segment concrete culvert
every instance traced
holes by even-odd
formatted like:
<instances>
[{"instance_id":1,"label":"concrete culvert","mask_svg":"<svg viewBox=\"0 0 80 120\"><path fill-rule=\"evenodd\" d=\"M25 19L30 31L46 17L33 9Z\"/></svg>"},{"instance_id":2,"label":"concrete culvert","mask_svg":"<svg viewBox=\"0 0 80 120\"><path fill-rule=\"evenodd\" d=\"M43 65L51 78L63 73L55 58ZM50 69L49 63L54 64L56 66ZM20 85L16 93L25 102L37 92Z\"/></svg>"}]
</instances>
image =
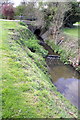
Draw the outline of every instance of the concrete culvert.
<instances>
[{"instance_id":1,"label":"concrete culvert","mask_svg":"<svg viewBox=\"0 0 80 120\"><path fill-rule=\"evenodd\" d=\"M39 34L40 36L41 30L40 29L36 29L34 32L34 34L38 36Z\"/></svg>"}]
</instances>

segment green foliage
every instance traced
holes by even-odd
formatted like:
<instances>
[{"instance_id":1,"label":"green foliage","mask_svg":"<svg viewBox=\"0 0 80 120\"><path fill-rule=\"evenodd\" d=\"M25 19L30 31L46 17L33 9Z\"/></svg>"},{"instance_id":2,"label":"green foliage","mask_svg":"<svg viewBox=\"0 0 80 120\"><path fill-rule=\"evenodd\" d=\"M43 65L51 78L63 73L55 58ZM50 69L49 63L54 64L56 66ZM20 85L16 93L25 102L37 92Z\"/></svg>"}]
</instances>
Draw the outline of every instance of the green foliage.
<instances>
[{"instance_id":1,"label":"green foliage","mask_svg":"<svg viewBox=\"0 0 80 120\"><path fill-rule=\"evenodd\" d=\"M61 61L62 61L66 64L70 63L68 61L69 55L70 53L68 51L66 55L66 51L59 45L55 45L54 41L47 40L47 42L46 40L47 44L51 46L55 53L58 53L60 56Z\"/></svg>"},{"instance_id":2,"label":"green foliage","mask_svg":"<svg viewBox=\"0 0 80 120\"><path fill-rule=\"evenodd\" d=\"M41 46L37 43L39 42L37 39L30 30L26 29L22 30L24 29L20 29L17 31L21 34L18 35L20 35L20 39L15 42L18 42L19 44L23 44L23 46L27 46L32 52L38 52L36 53L41 54L45 57L46 56L48 52L46 50L42 49L41 50ZM42 47L42 48L43 48L44 47Z\"/></svg>"},{"instance_id":3,"label":"green foliage","mask_svg":"<svg viewBox=\"0 0 80 120\"><path fill-rule=\"evenodd\" d=\"M73 25L75 22L79 22L80 20L80 10L79 3L77 2L70 2L71 6L71 9L65 13L64 22L64 26L72 28L70 27L73 27Z\"/></svg>"},{"instance_id":4,"label":"green foliage","mask_svg":"<svg viewBox=\"0 0 80 120\"><path fill-rule=\"evenodd\" d=\"M39 10L35 7L34 3L35 4L34 2L27 2L26 4L22 4L16 7L15 10L15 16L17 19L21 19L20 18L22 15L22 19L34 19L35 17L35 9L36 11Z\"/></svg>"},{"instance_id":5,"label":"green foliage","mask_svg":"<svg viewBox=\"0 0 80 120\"><path fill-rule=\"evenodd\" d=\"M17 16L24 15L24 13L26 6L22 5L20 5L16 7L15 10L15 15Z\"/></svg>"},{"instance_id":6,"label":"green foliage","mask_svg":"<svg viewBox=\"0 0 80 120\"><path fill-rule=\"evenodd\" d=\"M25 23L21 21L20 20L19 24L25 26L26 26L26 23Z\"/></svg>"},{"instance_id":7,"label":"green foliage","mask_svg":"<svg viewBox=\"0 0 80 120\"><path fill-rule=\"evenodd\" d=\"M56 6L53 7L54 3L50 3L47 2L43 3L39 6L42 8L42 11L44 15L44 19L45 23L44 21L45 25L44 25L47 30L50 26L51 24L51 23L53 20L54 15L56 10ZM46 6L47 6L47 8L43 7Z\"/></svg>"}]
</instances>

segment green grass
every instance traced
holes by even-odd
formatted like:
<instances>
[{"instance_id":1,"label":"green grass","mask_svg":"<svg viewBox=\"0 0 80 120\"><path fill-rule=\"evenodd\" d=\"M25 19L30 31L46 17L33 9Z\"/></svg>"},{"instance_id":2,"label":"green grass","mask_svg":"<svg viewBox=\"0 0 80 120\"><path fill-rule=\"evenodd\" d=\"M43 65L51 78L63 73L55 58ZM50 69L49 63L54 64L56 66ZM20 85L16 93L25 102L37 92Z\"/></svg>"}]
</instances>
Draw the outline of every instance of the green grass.
<instances>
[{"instance_id":1,"label":"green grass","mask_svg":"<svg viewBox=\"0 0 80 120\"><path fill-rule=\"evenodd\" d=\"M80 22L79 22L74 23L80 25Z\"/></svg>"},{"instance_id":2,"label":"green grass","mask_svg":"<svg viewBox=\"0 0 80 120\"><path fill-rule=\"evenodd\" d=\"M80 27L76 27L76 26L72 28L66 28L62 29L64 30L64 34L65 33L68 35L72 36L73 38L73 36L76 37L80 37L79 35Z\"/></svg>"},{"instance_id":3,"label":"green grass","mask_svg":"<svg viewBox=\"0 0 80 120\"><path fill-rule=\"evenodd\" d=\"M53 84L51 83L49 73L48 75L46 64L44 59L43 56L47 54L47 51L42 48L38 43L38 41L34 35L27 29L27 26L22 26L16 22L12 22L0 21L0 26L2 26L2 30L0 36L0 40L2 37L2 40L0 46L0 52L2 57L0 58L2 62L2 64L0 68L2 75L2 81L0 85L1 87L2 85L2 117L5 118L53 118L59 118L61 117L66 118L70 118L77 117L77 109L58 92L57 91ZM31 52L32 47L35 52Z\"/></svg>"}]
</instances>

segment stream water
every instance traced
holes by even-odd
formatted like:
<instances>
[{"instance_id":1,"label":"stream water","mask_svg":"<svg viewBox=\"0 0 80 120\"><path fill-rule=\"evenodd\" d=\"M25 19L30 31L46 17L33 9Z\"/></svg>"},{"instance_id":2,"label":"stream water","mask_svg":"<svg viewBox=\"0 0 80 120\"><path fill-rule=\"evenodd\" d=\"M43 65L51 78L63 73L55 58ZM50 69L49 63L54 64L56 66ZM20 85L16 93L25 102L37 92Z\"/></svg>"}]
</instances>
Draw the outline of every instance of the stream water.
<instances>
[{"instance_id":1,"label":"stream water","mask_svg":"<svg viewBox=\"0 0 80 120\"><path fill-rule=\"evenodd\" d=\"M64 65L64 64L59 61L61 60L55 60L52 58L47 57L46 61L48 66L49 71L51 75L53 84L57 87L57 90L63 94L67 99L71 101L72 104L76 106L76 107L80 109L80 93L79 95L80 89L80 77L79 73L74 70L74 68L69 65Z\"/></svg>"},{"instance_id":2,"label":"stream water","mask_svg":"<svg viewBox=\"0 0 80 120\"><path fill-rule=\"evenodd\" d=\"M37 37L40 41L40 43L39 44L43 46L48 52L48 57L47 55L46 60L50 74L51 74L53 84L56 86L57 90L61 93L75 106L79 109L80 109L80 93L79 95L80 89L80 75L73 67L69 65L66 65L62 62L61 62L58 56L60 56L56 53L54 53L54 52L51 48L51 47L46 44L43 39L39 36L40 32L39 30L37 31L36 29L35 35L36 33Z\"/></svg>"},{"instance_id":3,"label":"stream water","mask_svg":"<svg viewBox=\"0 0 80 120\"><path fill-rule=\"evenodd\" d=\"M79 109L80 109L80 93L79 95L80 89L80 75L72 66L68 65L66 65L62 62L60 60L58 56L60 56L56 53L54 53L50 46L49 47L46 43L42 42L41 41L41 45L47 50L48 50L48 57L47 55L46 60L48 67L49 71L51 75L53 84L56 86L57 90L61 93L74 105Z\"/></svg>"}]
</instances>

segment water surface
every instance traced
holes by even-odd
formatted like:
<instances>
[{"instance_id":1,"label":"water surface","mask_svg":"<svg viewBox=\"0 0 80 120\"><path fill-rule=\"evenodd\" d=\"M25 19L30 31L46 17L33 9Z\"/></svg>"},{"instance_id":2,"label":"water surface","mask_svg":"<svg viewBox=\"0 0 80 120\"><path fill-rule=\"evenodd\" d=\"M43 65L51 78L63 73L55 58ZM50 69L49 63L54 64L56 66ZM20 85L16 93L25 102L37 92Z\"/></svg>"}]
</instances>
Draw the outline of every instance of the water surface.
<instances>
[{"instance_id":1,"label":"water surface","mask_svg":"<svg viewBox=\"0 0 80 120\"><path fill-rule=\"evenodd\" d=\"M76 107L80 109L80 93L79 95L80 89L80 74L76 71L75 70L72 66L68 65L64 65L59 59L54 59L49 57L48 56L46 60L48 67L49 71L52 77L52 81L55 86L56 86L58 91L62 93L69 101L71 101L72 104L76 106Z\"/></svg>"},{"instance_id":2,"label":"water surface","mask_svg":"<svg viewBox=\"0 0 80 120\"><path fill-rule=\"evenodd\" d=\"M50 46L46 44L42 38L38 36L38 38L40 41L40 46L41 44L44 48L44 49L48 50L48 55L46 59L46 60L50 74L51 74L53 84L56 86L58 91L62 93L69 101L79 109L80 109L80 93L79 95L80 91L80 75L72 66L68 65L63 65L65 64L61 62L60 59L59 59L56 57L53 56L59 56L58 54L54 52Z\"/></svg>"}]
</instances>

